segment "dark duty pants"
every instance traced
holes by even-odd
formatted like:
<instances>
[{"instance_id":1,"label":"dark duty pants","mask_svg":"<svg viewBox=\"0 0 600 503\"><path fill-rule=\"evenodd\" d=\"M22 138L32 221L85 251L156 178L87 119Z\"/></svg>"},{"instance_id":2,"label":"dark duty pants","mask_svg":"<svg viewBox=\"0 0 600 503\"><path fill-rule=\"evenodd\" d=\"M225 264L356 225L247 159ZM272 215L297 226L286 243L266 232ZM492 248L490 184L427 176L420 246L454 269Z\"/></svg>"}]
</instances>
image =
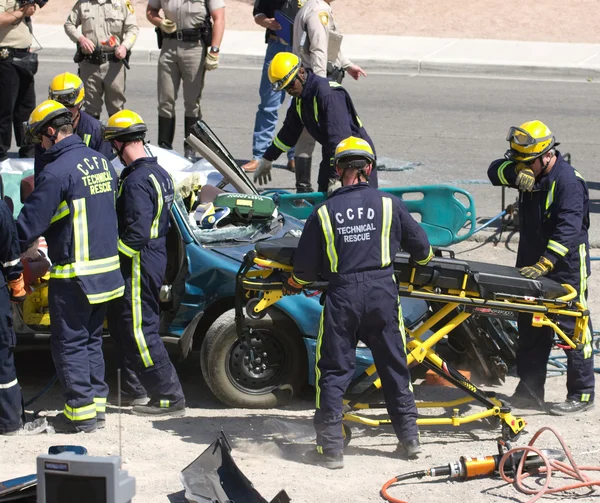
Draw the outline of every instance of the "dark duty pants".
<instances>
[{"instance_id":1,"label":"dark duty pants","mask_svg":"<svg viewBox=\"0 0 600 503\"><path fill-rule=\"evenodd\" d=\"M147 391L152 401L158 403L162 407L168 407L184 398L179 379L159 334L159 295L166 269L166 253L163 238L162 245L156 240L152 240L149 245L133 258L129 258L121 253L121 271L125 281L125 296L110 302L108 310L108 318L109 328L113 337L119 340L124 350L126 360L136 372L140 382Z\"/></svg>"},{"instance_id":2,"label":"dark duty pants","mask_svg":"<svg viewBox=\"0 0 600 503\"><path fill-rule=\"evenodd\" d=\"M108 387L105 381L105 367L102 349L102 335L106 304L90 304L78 282L50 278L48 295L51 324L51 350L58 377L63 389L66 402L63 414L77 425L87 426L105 417L106 398L108 393Z\"/></svg>"},{"instance_id":3,"label":"dark duty pants","mask_svg":"<svg viewBox=\"0 0 600 503\"><path fill-rule=\"evenodd\" d=\"M12 315L8 291L5 283L0 289L0 434L16 431L20 428L20 421L22 410L22 396L16 373L13 351L16 344L16 337L12 325Z\"/></svg>"},{"instance_id":4,"label":"dark duty pants","mask_svg":"<svg viewBox=\"0 0 600 503\"><path fill-rule=\"evenodd\" d=\"M532 315L521 313L518 319L519 341L517 352L517 373L520 379L516 392L520 394L529 394L542 401L544 400L544 388L547 372L547 364L555 336L551 327L531 327ZM592 340L593 329L590 317L583 350L565 349L567 357L567 399L586 402L594 400L594 387L595 383ZM558 318L559 326L567 335L572 336L574 332L575 318L562 316ZM579 294L583 291L583 304L587 305L587 277L580 282L579 273L573 282Z\"/></svg>"},{"instance_id":5,"label":"dark duty pants","mask_svg":"<svg viewBox=\"0 0 600 503\"><path fill-rule=\"evenodd\" d=\"M23 69L12 64L12 58L0 61L0 162L4 159L11 146L12 133L14 129L16 144L20 147L19 153L20 157L33 157L33 148L23 148L23 132L22 123L28 120L30 114L36 106L35 97L34 77Z\"/></svg>"},{"instance_id":6,"label":"dark duty pants","mask_svg":"<svg viewBox=\"0 0 600 503\"><path fill-rule=\"evenodd\" d=\"M317 437L317 448L325 453L341 452L343 448L342 427L342 416L343 396L353 376L355 365L355 349L359 339L370 347L381 380L388 412L398 440L407 441L418 437L417 412L413 394L410 387L410 379L405 350L405 338L397 287L390 269L345 275L331 283L326 296L317 343L316 392L316 410L314 420Z\"/></svg>"}]
</instances>

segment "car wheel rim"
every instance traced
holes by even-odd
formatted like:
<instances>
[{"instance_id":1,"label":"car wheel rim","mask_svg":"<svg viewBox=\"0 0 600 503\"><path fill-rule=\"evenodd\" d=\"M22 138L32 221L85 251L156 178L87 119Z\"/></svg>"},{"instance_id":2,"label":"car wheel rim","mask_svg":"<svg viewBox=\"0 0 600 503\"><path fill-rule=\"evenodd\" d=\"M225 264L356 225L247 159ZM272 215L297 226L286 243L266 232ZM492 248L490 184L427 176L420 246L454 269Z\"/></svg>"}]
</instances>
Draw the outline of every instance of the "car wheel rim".
<instances>
[{"instance_id":1,"label":"car wheel rim","mask_svg":"<svg viewBox=\"0 0 600 503\"><path fill-rule=\"evenodd\" d=\"M251 348L245 340L236 340L229 353L227 371L230 382L241 391L252 394L264 394L269 392L281 385L285 376L290 370L287 364L291 360L289 355L290 347L282 338L267 330L253 329L251 339Z\"/></svg>"}]
</instances>

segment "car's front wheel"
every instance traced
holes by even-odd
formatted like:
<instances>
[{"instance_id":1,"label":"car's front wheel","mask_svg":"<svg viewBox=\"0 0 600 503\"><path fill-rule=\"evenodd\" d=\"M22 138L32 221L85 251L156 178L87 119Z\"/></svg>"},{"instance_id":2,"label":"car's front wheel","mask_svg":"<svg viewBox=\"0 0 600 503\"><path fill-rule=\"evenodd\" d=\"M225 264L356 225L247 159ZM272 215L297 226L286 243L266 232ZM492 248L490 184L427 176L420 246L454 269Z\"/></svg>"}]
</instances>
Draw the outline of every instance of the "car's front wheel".
<instances>
[{"instance_id":1,"label":"car's front wheel","mask_svg":"<svg viewBox=\"0 0 600 503\"><path fill-rule=\"evenodd\" d=\"M253 328L250 342L238 339L236 334L234 309L221 315L211 326L205 336L201 350L201 366L203 375L209 387L218 399L229 406L247 408L271 408L280 405L293 394L298 392L306 381L307 371L306 351L303 340L295 325L285 315L277 313L277 317L268 314L262 319L246 319L247 323Z\"/></svg>"}]
</instances>

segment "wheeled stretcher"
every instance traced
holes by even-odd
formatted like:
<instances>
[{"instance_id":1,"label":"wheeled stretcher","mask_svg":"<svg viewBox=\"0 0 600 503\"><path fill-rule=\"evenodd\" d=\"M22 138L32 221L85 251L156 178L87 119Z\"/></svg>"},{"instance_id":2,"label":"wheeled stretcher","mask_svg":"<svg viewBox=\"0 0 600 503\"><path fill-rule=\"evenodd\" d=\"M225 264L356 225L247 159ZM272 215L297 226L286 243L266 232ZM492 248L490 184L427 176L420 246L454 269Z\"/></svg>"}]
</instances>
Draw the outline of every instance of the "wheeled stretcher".
<instances>
[{"instance_id":1,"label":"wheeled stretcher","mask_svg":"<svg viewBox=\"0 0 600 503\"><path fill-rule=\"evenodd\" d=\"M407 330L407 357L409 366L423 365L465 393L466 397L444 402L417 402L417 408L452 408L452 415L445 417L419 418L417 422L421 426L444 425L459 426L486 418L491 424L500 422L503 437L510 440L516 438L526 425L525 420L513 415L509 406L496 398L495 393L482 391L436 353L435 345L472 315L514 319L521 313L531 313L533 326L550 326L566 346L581 349L588 323L589 311L576 300L578 294L573 287L544 278L533 280L521 276L516 268L456 259L450 250L446 256L439 250L427 266L418 266L404 253L399 253L394 259L394 269L400 296L422 299L438 307L418 328ZM293 257L299 239L288 237L257 244L255 250L246 255L237 276L236 321L239 337L249 337L243 310L252 318L261 317L267 308L282 298L282 284L293 270ZM362 392L352 395L354 389L366 379L375 377L376 369L373 364L350 385L344 407L344 421L373 426L390 425L390 419L375 419L365 414L366 409L384 408L384 404L368 402L369 396L382 387L378 377ZM569 316L575 318L575 334L566 334L557 323L556 316ZM460 416L458 406L477 401L486 410ZM312 290L326 290L327 283L315 283L308 287ZM345 424L344 432L349 442L350 430ZM434 332L426 340L423 336L430 330Z\"/></svg>"}]
</instances>

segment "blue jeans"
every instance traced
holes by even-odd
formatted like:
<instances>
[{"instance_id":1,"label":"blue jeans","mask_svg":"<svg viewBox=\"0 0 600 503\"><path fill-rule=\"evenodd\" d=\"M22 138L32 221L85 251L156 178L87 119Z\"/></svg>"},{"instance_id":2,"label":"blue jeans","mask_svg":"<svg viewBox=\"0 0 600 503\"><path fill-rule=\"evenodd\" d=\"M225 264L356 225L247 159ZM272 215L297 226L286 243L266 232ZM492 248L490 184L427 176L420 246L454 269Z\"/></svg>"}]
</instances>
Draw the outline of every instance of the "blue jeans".
<instances>
[{"instance_id":1,"label":"blue jeans","mask_svg":"<svg viewBox=\"0 0 600 503\"><path fill-rule=\"evenodd\" d=\"M274 40L269 40L267 44L267 48L263 66L259 90L260 102L256 116L253 137L253 159L260 159L271 144L275 135L275 130L278 119L278 111L285 99L286 91L274 91L268 78L268 68L272 60L277 53L291 50L289 46ZM293 159L294 155L294 148L287 151L288 159Z\"/></svg>"}]
</instances>

